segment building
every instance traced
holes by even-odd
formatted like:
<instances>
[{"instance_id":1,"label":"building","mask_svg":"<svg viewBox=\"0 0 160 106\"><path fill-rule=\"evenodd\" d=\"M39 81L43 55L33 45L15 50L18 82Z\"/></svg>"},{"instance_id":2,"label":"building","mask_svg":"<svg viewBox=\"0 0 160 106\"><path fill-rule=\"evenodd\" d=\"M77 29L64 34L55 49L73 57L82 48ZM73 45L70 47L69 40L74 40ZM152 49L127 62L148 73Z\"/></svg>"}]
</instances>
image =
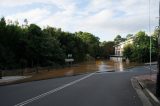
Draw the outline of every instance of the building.
<instances>
[{"instance_id":1,"label":"building","mask_svg":"<svg viewBox=\"0 0 160 106\"><path fill-rule=\"evenodd\" d=\"M110 59L114 61L122 61L124 57L123 56L124 47L128 44L132 44L134 40L134 37L131 37L129 38L123 42L122 42L115 46L115 55L110 56Z\"/></svg>"}]
</instances>

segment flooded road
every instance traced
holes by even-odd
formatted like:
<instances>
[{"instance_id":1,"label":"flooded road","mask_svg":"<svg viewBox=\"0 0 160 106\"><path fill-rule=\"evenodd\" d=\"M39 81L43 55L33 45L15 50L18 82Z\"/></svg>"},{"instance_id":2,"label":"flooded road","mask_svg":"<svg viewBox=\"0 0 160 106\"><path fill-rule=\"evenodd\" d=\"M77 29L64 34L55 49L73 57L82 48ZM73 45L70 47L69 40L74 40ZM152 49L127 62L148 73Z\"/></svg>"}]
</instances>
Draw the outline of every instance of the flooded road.
<instances>
[{"instance_id":1,"label":"flooded road","mask_svg":"<svg viewBox=\"0 0 160 106\"><path fill-rule=\"evenodd\" d=\"M41 71L37 74L33 74L31 78L29 79L32 80L36 80L52 78L59 77L70 76L82 74L86 73L97 72L121 72L126 71L125 68L136 66L138 64L134 63L126 64L125 62L121 63L123 62L116 62L104 60L98 60L94 61L90 61L77 64L71 65L73 66L63 68L55 69L50 69L50 71L46 70L43 70Z\"/></svg>"},{"instance_id":2,"label":"flooded road","mask_svg":"<svg viewBox=\"0 0 160 106\"><path fill-rule=\"evenodd\" d=\"M94 71L103 72L119 72L117 71L121 72L125 70L123 69L136 65L132 63L131 64L127 64L124 62L116 62L104 60L96 60L96 61L81 63L81 64L70 66L72 67L65 68L65 70L68 70L66 74L67 75L73 75L79 73L96 72Z\"/></svg>"}]
</instances>

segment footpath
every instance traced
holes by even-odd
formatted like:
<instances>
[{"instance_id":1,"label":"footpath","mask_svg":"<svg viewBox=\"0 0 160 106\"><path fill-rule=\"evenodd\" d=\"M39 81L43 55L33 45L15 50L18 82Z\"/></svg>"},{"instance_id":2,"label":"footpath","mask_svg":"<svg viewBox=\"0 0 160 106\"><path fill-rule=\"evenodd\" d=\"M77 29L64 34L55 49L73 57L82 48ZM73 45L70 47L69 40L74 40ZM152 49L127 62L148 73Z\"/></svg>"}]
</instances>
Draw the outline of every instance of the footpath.
<instances>
[{"instance_id":1,"label":"footpath","mask_svg":"<svg viewBox=\"0 0 160 106\"><path fill-rule=\"evenodd\" d=\"M143 75L137 76L131 79L132 84L141 100L143 104L143 106L160 106L160 98L157 98L156 95L156 80L157 74L153 74L149 75ZM154 71L156 70L151 70Z\"/></svg>"}]
</instances>

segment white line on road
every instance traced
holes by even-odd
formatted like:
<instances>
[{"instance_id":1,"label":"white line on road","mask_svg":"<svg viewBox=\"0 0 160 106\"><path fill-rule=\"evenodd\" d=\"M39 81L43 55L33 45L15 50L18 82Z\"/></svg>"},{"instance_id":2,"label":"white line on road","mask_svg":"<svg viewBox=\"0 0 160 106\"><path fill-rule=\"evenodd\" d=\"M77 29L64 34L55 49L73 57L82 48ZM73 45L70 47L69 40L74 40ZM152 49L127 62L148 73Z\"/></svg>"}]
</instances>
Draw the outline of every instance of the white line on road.
<instances>
[{"instance_id":1,"label":"white line on road","mask_svg":"<svg viewBox=\"0 0 160 106\"><path fill-rule=\"evenodd\" d=\"M15 105L13 106L23 106L32 102L39 99L51 94L63 89L67 87L77 83L93 75L95 73L92 73L88 75L76 80L64 85L49 91L45 93L43 93L37 96L22 102Z\"/></svg>"}]
</instances>

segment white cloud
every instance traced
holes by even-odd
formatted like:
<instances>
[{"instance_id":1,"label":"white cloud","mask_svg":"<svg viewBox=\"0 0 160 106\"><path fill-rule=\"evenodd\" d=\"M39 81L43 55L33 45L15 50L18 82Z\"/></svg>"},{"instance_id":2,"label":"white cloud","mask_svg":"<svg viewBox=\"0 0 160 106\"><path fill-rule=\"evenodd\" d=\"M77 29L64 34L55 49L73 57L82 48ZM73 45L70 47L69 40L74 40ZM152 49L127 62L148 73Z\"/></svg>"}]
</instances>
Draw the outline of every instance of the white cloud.
<instances>
[{"instance_id":1,"label":"white cloud","mask_svg":"<svg viewBox=\"0 0 160 106\"><path fill-rule=\"evenodd\" d=\"M88 4L85 4L85 6L77 6L77 4L78 0L1 0L0 6L10 6L17 7L21 5L40 3L48 4L56 6L59 10L54 12L45 7L41 8L32 9L32 10L28 9L28 11L23 11L19 13L15 13L11 15L7 16L7 18L22 20L26 18L31 22L33 22L43 26L49 25L59 27L67 31L71 31L72 32L81 30L83 31L87 31L95 34L95 35L100 37L102 41L105 40L113 40L116 35L119 34L125 35L129 33L135 33L140 30L143 30L148 31L148 1L144 0L118 0L120 1L114 0L90 0ZM158 0L153 0L155 1L151 1L151 24L152 30L153 32L154 28L157 24L158 19L155 18L158 16Z\"/></svg>"},{"instance_id":2,"label":"white cloud","mask_svg":"<svg viewBox=\"0 0 160 106\"><path fill-rule=\"evenodd\" d=\"M6 19L14 20L18 20L22 23L24 19L28 19L29 21L29 23L36 23L44 19L46 15L47 16L49 13L50 12L45 9L41 9L37 8L32 10L31 10L21 13L17 13L6 17Z\"/></svg>"},{"instance_id":3,"label":"white cloud","mask_svg":"<svg viewBox=\"0 0 160 106\"><path fill-rule=\"evenodd\" d=\"M9 6L14 7L24 5L38 3L54 4L58 5L60 8L65 8L67 3L68 4L72 1L70 0L1 0L0 2L0 6Z\"/></svg>"},{"instance_id":4,"label":"white cloud","mask_svg":"<svg viewBox=\"0 0 160 106\"><path fill-rule=\"evenodd\" d=\"M1 0L0 2L0 6L14 6L12 7L16 6L29 4L37 2L39 0Z\"/></svg>"}]
</instances>

